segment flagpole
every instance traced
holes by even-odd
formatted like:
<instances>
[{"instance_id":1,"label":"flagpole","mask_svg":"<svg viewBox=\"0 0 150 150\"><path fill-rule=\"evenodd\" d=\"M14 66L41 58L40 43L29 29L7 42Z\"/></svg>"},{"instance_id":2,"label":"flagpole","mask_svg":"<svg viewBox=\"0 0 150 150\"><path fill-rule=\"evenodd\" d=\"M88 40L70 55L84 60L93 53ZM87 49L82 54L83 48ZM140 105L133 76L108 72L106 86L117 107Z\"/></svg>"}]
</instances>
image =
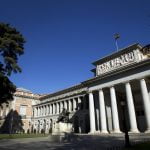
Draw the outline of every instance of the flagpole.
<instances>
[{"instance_id":1,"label":"flagpole","mask_svg":"<svg viewBox=\"0 0 150 150\"><path fill-rule=\"evenodd\" d=\"M118 45L117 38L115 41L117 52L119 48L118 49Z\"/></svg>"},{"instance_id":2,"label":"flagpole","mask_svg":"<svg viewBox=\"0 0 150 150\"><path fill-rule=\"evenodd\" d=\"M117 32L115 35L114 33L115 43L117 51L119 50L118 44L118 40L120 37L120 36Z\"/></svg>"}]
</instances>

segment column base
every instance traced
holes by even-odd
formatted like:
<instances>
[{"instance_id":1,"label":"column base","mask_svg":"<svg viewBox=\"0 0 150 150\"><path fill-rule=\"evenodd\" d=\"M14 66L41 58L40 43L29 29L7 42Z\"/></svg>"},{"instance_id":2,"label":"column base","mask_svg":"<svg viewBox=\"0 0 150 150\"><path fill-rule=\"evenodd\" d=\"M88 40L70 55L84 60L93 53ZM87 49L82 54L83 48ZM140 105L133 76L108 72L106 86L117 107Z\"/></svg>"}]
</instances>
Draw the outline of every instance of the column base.
<instances>
[{"instance_id":1,"label":"column base","mask_svg":"<svg viewBox=\"0 0 150 150\"><path fill-rule=\"evenodd\" d=\"M110 133L106 130L102 130L101 132L100 130L100 134L108 134Z\"/></svg>"},{"instance_id":2,"label":"column base","mask_svg":"<svg viewBox=\"0 0 150 150\"><path fill-rule=\"evenodd\" d=\"M115 133L119 134L123 133L119 130L113 130L115 131L111 131L111 134Z\"/></svg>"},{"instance_id":3,"label":"column base","mask_svg":"<svg viewBox=\"0 0 150 150\"><path fill-rule=\"evenodd\" d=\"M100 131L91 131L87 134L93 135L100 134Z\"/></svg>"},{"instance_id":4,"label":"column base","mask_svg":"<svg viewBox=\"0 0 150 150\"><path fill-rule=\"evenodd\" d=\"M140 133L138 129L134 130L131 130L127 133Z\"/></svg>"},{"instance_id":5,"label":"column base","mask_svg":"<svg viewBox=\"0 0 150 150\"><path fill-rule=\"evenodd\" d=\"M143 133L150 133L150 129L148 129Z\"/></svg>"}]
</instances>

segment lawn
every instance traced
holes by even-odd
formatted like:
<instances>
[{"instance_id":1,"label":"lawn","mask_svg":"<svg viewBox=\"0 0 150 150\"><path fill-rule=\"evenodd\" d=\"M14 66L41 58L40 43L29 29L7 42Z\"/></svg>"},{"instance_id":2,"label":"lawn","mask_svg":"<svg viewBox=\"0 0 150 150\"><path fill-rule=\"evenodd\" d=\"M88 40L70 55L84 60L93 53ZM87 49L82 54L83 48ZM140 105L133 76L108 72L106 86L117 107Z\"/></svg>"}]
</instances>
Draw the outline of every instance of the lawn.
<instances>
[{"instance_id":1,"label":"lawn","mask_svg":"<svg viewBox=\"0 0 150 150\"><path fill-rule=\"evenodd\" d=\"M23 138L31 138L42 137L46 137L49 135L47 134L10 134L12 135L8 134L0 134L0 140L3 139L10 139Z\"/></svg>"},{"instance_id":2,"label":"lawn","mask_svg":"<svg viewBox=\"0 0 150 150\"><path fill-rule=\"evenodd\" d=\"M122 150L150 150L150 142L148 142L146 143L138 144L131 147L132 148L126 148Z\"/></svg>"}]
</instances>

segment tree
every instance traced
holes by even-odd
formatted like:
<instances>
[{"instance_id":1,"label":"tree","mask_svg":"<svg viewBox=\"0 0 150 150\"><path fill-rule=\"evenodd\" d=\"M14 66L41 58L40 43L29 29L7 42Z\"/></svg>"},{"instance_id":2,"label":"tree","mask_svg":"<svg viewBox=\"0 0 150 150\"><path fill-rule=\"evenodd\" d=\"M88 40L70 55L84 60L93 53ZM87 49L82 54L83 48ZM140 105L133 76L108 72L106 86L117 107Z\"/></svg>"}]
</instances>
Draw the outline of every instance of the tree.
<instances>
[{"instance_id":1,"label":"tree","mask_svg":"<svg viewBox=\"0 0 150 150\"><path fill-rule=\"evenodd\" d=\"M25 41L24 38L20 32L16 30L17 29L13 27L8 24L2 23L0 23L0 103L6 102L13 99L13 94L16 90L16 86L9 80L10 75L11 75L13 71L14 73L21 72L21 69L18 64L18 57L24 53L24 45Z\"/></svg>"}]
</instances>

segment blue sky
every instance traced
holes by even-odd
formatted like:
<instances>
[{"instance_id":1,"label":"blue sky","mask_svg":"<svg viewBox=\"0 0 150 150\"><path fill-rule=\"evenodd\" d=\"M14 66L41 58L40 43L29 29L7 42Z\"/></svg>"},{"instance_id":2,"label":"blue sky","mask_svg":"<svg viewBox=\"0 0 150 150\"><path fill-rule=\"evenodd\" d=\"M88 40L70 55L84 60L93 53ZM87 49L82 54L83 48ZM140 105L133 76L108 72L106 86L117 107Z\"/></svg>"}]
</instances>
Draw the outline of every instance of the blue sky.
<instances>
[{"instance_id":1,"label":"blue sky","mask_svg":"<svg viewBox=\"0 0 150 150\"><path fill-rule=\"evenodd\" d=\"M22 69L22 74L15 74L11 76L11 80L19 87L23 87L37 93L49 93L69 87L87 79L93 77L93 75L90 71L93 67L90 63L115 51L114 33L119 33L121 37L118 42L120 49L134 43L140 43L143 45L150 43L149 39L150 35L150 0L73 0L0 0L0 21L3 22L9 23L18 29L24 36L26 40L25 49L25 54L19 58L19 63Z\"/></svg>"}]
</instances>

